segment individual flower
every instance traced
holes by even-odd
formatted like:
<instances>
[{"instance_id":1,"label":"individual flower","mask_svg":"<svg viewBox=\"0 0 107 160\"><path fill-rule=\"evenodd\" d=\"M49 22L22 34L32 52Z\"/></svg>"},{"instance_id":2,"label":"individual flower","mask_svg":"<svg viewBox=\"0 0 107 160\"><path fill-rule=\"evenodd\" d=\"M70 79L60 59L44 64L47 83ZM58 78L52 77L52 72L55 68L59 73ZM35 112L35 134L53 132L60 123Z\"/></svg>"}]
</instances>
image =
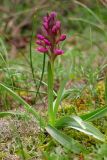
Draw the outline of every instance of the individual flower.
<instances>
[{"instance_id":1,"label":"individual flower","mask_svg":"<svg viewBox=\"0 0 107 160\"><path fill-rule=\"evenodd\" d=\"M54 52L55 55L60 55L64 53L64 51L60 49L55 49Z\"/></svg>"},{"instance_id":2,"label":"individual flower","mask_svg":"<svg viewBox=\"0 0 107 160\"><path fill-rule=\"evenodd\" d=\"M36 49L40 52L46 53L48 50L48 49L43 47L39 47Z\"/></svg>"},{"instance_id":3,"label":"individual flower","mask_svg":"<svg viewBox=\"0 0 107 160\"><path fill-rule=\"evenodd\" d=\"M38 34L37 37L39 40L43 40L45 37L42 35Z\"/></svg>"},{"instance_id":4,"label":"individual flower","mask_svg":"<svg viewBox=\"0 0 107 160\"><path fill-rule=\"evenodd\" d=\"M44 53L47 53L49 57L49 58L54 60L55 59L57 55L61 55L65 52L64 51L60 49L60 42L64 41L66 39L66 35L65 34L61 34L61 23L58 19L57 21L57 13L55 12L51 12L51 13L46 15L43 19L42 26L42 34L37 34L37 40L36 42L38 45L37 51Z\"/></svg>"}]
</instances>

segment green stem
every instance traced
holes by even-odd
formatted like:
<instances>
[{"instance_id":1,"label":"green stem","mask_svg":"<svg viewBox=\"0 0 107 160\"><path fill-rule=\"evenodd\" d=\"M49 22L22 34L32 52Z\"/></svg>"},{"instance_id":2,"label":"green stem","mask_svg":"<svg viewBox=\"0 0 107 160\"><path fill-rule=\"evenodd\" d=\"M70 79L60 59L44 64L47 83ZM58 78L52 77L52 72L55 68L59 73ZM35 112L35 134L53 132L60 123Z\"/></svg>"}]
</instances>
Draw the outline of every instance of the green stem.
<instances>
[{"instance_id":1,"label":"green stem","mask_svg":"<svg viewBox=\"0 0 107 160\"><path fill-rule=\"evenodd\" d=\"M55 121L54 123L54 118L53 103L53 94L54 80L54 62L53 61L49 61L48 64L48 119L50 124L53 125L54 125Z\"/></svg>"}]
</instances>

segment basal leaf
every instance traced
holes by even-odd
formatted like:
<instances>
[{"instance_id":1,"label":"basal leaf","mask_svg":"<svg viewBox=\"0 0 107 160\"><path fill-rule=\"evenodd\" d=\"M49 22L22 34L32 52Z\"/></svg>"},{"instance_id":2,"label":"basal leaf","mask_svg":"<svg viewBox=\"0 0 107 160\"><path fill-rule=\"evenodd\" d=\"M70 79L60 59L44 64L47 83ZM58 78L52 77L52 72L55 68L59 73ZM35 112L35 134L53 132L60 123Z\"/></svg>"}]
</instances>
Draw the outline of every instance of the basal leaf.
<instances>
[{"instance_id":1,"label":"basal leaf","mask_svg":"<svg viewBox=\"0 0 107 160\"><path fill-rule=\"evenodd\" d=\"M104 135L95 127L91 124L84 121L79 117L77 116L71 116L67 117L64 117L60 119L57 121L55 126L58 128L64 128L62 127L72 128L82 132L88 135L90 135L97 139L101 141L104 141L105 139Z\"/></svg>"},{"instance_id":2,"label":"basal leaf","mask_svg":"<svg viewBox=\"0 0 107 160\"><path fill-rule=\"evenodd\" d=\"M64 147L71 151L72 152L76 153L85 152L85 148L78 142L72 138L63 133L54 127L53 127L49 125L46 127L46 131L58 142Z\"/></svg>"},{"instance_id":3,"label":"basal leaf","mask_svg":"<svg viewBox=\"0 0 107 160\"><path fill-rule=\"evenodd\" d=\"M103 107L102 107L98 109L97 109L94 111L84 114L80 116L82 120L83 119L85 121L91 121L102 117L107 114L107 106Z\"/></svg>"}]
</instances>

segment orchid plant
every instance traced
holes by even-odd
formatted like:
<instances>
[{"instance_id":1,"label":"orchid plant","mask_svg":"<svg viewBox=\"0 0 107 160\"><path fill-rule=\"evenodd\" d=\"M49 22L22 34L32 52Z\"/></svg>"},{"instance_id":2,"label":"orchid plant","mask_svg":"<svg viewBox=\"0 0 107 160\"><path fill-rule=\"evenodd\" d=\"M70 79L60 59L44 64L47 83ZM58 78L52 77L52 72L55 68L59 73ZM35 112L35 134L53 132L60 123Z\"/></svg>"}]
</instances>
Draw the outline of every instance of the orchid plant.
<instances>
[{"instance_id":1,"label":"orchid plant","mask_svg":"<svg viewBox=\"0 0 107 160\"><path fill-rule=\"evenodd\" d=\"M61 34L61 22L58 20L56 18L57 15L56 12L52 12L43 18L42 31L42 35L40 34L37 35L37 39L36 43L39 45L37 49L37 51L39 51L41 53L47 54L49 58L48 67L48 113L49 121L53 126L55 123L55 118L57 111L56 112L57 108L54 106L53 105L53 93L54 75L54 65L55 59L56 59L58 55L60 55L64 54L64 51L60 49L60 43L66 39L66 35L65 34Z\"/></svg>"},{"instance_id":2,"label":"orchid plant","mask_svg":"<svg viewBox=\"0 0 107 160\"><path fill-rule=\"evenodd\" d=\"M21 103L26 110L27 112L23 113L15 112L2 112L0 113L0 117L11 115L20 116L28 116L33 115L35 119L38 124L42 129L43 132L46 131L57 141L69 150L76 153L83 152L85 152L85 148L78 142L72 138L60 131L60 129L68 128L72 128L82 132L88 135L90 135L99 140L104 142L105 138L103 134L95 127L90 123L86 122L100 117L100 116L104 115L105 108L102 108L87 114L79 116L72 115L70 116L65 115L65 116L58 118L57 119L58 108L60 105L62 99L63 99L65 92L66 94L65 86L68 78L66 76L62 82L58 92L57 94L54 90L54 63L57 57L64 54L64 52L61 48L61 42L65 40L66 39L66 35L61 33L61 23L58 19L57 21L57 16L56 12L50 12L52 13L46 15L43 19L42 30L42 34L37 34L37 38L36 42L38 46L37 49L38 52L43 53L43 54L48 56L48 71L47 69L48 75L48 122L43 118L40 115L37 111L26 102L18 95L16 93L6 86L4 84L0 83L0 87L1 87L9 92L15 99ZM106 109L107 111L107 106Z\"/></svg>"}]
</instances>

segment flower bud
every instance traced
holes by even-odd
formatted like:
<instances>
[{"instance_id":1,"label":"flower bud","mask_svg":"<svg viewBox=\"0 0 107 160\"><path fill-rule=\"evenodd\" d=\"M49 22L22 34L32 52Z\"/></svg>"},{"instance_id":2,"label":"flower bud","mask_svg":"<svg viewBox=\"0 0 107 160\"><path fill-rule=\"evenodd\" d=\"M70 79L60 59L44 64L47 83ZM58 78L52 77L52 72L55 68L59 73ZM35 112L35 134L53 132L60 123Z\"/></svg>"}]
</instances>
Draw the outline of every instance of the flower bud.
<instances>
[{"instance_id":1,"label":"flower bud","mask_svg":"<svg viewBox=\"0 0 107 160\"><path fill-rule=\"evenodd\" d=\"M66 39L66 35L64 34L61 35L59 40L62 41L64 41Z\"/></svg>"},{"instance_id":2,"label":"flower bud","mask_svg":"<svg viewBox=\"0 0 107 160\"><path fill-rule=\"evenodd\" d=\"M44 40L45 44L49 46L51 45L51 42L49 40L45 39Z\"/></svg>"},{"instance_id":3,"label":"flower bud","mask_svg":"<svg viewBox=\"0 0 107 160\"><path fill-rule=\"evenodd\" d=\"M50 16L51 18L55 18L57 15L58 14L54 11L52 12L51 12Z\"/></svg>"},{"instance_id":4,"label":"flower bud","mask_svg":"<svg viewBox=\"0 0 107 160\"><path fill-rule=\"evenodd\" d=\"M52 32L55 33L57 32L57 29L55 24L52 29Z\"/></svg>"},{"instance_id":5,"label":"flower bud","mask_svg":"<svg viewBox=\"0 0 107 160\"><path fill-rule=\"evenodd\" d=\"M61 25L61 22L60 21L56 21L56 25L55 25L57 29L60 29Z\"/></svg>"},{"instance_id":6,"label":"flower bud","mask_svg":"<svg viewBox=\"0 0 107 160\"><path fill-rule=\"evenodd\" d=\"M43 25L46 30L48 30L48 23L46 22L44 22Z\"/></svg>"},{"instance_id":7,"label":"flower bud","mask_svg":"<svg viewBox=\"0 0 107 160\"><path fill-rule=\"evenodd\" d=\"M43 40L45 37L40 34L38 34L37 37L39 40Z\"/></svg>"},{"instance_id":8,"label":"flower bud","mask_svg":"<svg viewBox=\"0 0 107 160\"><path fill-rule=\"evenodd\" d=\"M60 21L56 21L56 24L53 26L52 31L54 33L58 33L56 32L60 29L61 25Z\"/></svg>"}]
</instances>

